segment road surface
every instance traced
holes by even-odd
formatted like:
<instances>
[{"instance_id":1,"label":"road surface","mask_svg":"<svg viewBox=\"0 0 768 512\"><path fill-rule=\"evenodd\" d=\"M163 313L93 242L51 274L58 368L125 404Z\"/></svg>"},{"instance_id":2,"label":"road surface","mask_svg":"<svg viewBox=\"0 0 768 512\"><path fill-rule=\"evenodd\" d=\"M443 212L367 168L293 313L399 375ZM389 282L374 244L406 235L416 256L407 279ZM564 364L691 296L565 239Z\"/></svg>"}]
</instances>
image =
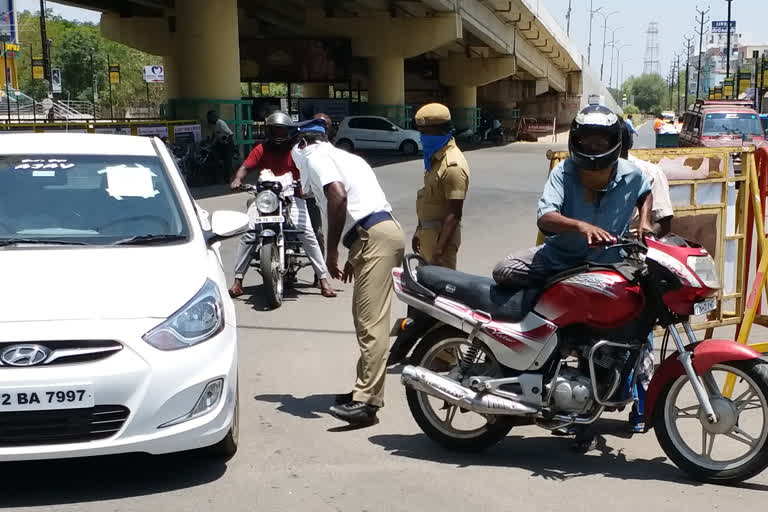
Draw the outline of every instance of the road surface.
<instances>
[{"instance_id":1,"label":"road surface","mask_svg":"<svg viewBox=\"0 0 768 512\"><path fill-rule=\"evenodd\" d=\"M689 482L664 456L652 432L630 439L622 433L624 414L602 420L600 450L586 456L574 455L567 451L569 441L535 428L518 428L496 447L482 454L460 455L446 452L429 441L411 418L397 374L390 377L380 423L367 429L347 430L326 412L335 393L348 391L353 383L357 348L351 320L351 287L338 284L339 298L325 299L307 285L311 271L306 270L297 292L278 311L265 311L259 296L261 279L253 272L246 277L250 298L237 301L240 343L241 443L239 454L229 462L211 461L196 455L111 457L92 460L3 464L0 488L0 507L26 507L36 511L124 512L255 511L354 511L499 510L655 512L689 510L762 510L768 495L768 472L739 487L720 487ZM545 145L522 143L468 152L467 157L472 169L471 188L465 211L460 269L485 275L506 252L534 244L536 202L546 177ZM409 238L415 225L415 192L423 175L421 159L405 160L378 157L377 174ZM208 209L243 209L246 195L216 195L200 201ZM231 267L236 240L224 244L224 260ZM405 309L397 303L393 318Z\"/></svg>"}]
</instances>

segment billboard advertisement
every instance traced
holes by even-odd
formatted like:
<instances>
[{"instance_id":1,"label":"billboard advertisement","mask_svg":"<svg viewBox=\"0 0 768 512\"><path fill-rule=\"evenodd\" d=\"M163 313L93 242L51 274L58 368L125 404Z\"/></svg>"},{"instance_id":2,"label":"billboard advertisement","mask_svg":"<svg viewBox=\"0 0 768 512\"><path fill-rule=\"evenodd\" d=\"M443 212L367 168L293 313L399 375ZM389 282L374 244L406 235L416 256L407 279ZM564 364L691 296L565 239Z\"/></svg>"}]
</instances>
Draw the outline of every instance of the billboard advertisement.
<instances>
[{"instance_id":1,"label":"billboard advertisement","mask_svg":"<svg viewBox=\"0 0 768 512\"><path fill-rule=\"evenodd\" d=\"M712 33L728 33L728 21L712 21L712 25L711 30ZM736 29L736 21L730 21L730 32L734 33Z\"/></svg>"},{"instance_id":2,"label":"billboard advertisement","mask_svg":"<svg viewBox=\"0 0 768 512\"><path fill-rule=\"evenodd\" d=\"M13 42L17 42L16 19L14 5L14 0L0 0L0 35L6 35L10 37L9 41Z\"/></svg>"},{"instance_id":3,"label":"billboard advertisement","mask_svg":"<svg viewBox=\"0 0 768 512\"><path fill-rule=\"evenodd\" d=\"M306 83L319 82L347 82L351 77L351 45L348 39L251 39L240 41L240 58L257 64L258 76L243 77L244 80L263 82L302 82Z\"/></svg>"}]
</instances>

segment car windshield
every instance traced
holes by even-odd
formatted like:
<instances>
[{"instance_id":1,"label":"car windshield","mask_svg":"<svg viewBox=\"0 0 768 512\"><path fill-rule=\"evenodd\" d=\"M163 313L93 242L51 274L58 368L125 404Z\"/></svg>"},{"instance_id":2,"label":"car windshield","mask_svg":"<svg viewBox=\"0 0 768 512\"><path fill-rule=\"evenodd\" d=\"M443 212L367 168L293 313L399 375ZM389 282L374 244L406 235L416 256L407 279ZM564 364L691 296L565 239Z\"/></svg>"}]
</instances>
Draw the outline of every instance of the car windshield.
<instances>
[{"instance_id":1,"label":"car windshield","mask_svg":"<svg viewBox=\"0 0 768 512\"><path fill-rule=\"evenodd\" d=\"M60 155L0 155L0 247L15 242L108 245L129 241L138 237L160 243L164 240L180 240L188 237L188 225L160 158L142 156Z\"/></svg>"},{"instance_id":2,"label":"car windshield","mask_svg":"<svg viewBox=\"0 0 768 512\"><path fill-rule=\"evenodd\" d=\"M748 113L712 113L706 115L702 135L707 136L732 135L745 136L753 135L760 136L764 135L762 127L757 115Z\"/></svg>"}]
</instances>

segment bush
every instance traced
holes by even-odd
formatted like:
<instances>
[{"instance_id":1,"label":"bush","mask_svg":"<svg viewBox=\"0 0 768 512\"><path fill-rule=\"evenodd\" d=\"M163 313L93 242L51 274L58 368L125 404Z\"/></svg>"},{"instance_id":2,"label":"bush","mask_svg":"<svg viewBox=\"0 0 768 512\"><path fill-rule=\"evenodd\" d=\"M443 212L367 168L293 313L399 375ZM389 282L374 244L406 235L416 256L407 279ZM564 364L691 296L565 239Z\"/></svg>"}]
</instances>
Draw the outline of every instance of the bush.
<instances>
[{"instance_id":1,"label":"bush","mask_svg":"<svg viewBox=\"0 0 768 512\"><path fill-rule=\"evenodd\" d=\"M623 110L625 115L632 114L639 114L640 112L639 108L632 104L628 104Z\"/></svg>"}]
</instances>

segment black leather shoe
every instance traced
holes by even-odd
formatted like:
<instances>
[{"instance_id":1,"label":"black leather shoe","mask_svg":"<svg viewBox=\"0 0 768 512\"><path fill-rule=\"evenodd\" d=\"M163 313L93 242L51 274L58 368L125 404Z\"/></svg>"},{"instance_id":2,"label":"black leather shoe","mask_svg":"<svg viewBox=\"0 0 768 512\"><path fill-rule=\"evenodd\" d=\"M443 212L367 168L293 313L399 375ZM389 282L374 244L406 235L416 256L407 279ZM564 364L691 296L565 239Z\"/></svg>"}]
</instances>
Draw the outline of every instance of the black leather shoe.
<instances>
[{"instance_id":1,"label":"black leather shoe","mask_svg":"<svg viewBox=\"0 0 768 512\"><path fill-rule=\"evenodd\" d=\"M332 406L329 411L331 415L340 420L345 421L351 424L360 425L370 425L376 422L377 407L362 402L354 401L354 400L342 405Z\"/></svg>"},{"instance_id":2,"label":"black leather shoe","mask_svg":"<svg viewBox=\"0 0 768 512\"><path fill-rule=\"evenodd\" d=\"M335 395L334 402L337 405L341 405L346 404L352 401L353 399L353 392L348 392L350 393L339 394Z\"/></svg>"}]
</instances>

